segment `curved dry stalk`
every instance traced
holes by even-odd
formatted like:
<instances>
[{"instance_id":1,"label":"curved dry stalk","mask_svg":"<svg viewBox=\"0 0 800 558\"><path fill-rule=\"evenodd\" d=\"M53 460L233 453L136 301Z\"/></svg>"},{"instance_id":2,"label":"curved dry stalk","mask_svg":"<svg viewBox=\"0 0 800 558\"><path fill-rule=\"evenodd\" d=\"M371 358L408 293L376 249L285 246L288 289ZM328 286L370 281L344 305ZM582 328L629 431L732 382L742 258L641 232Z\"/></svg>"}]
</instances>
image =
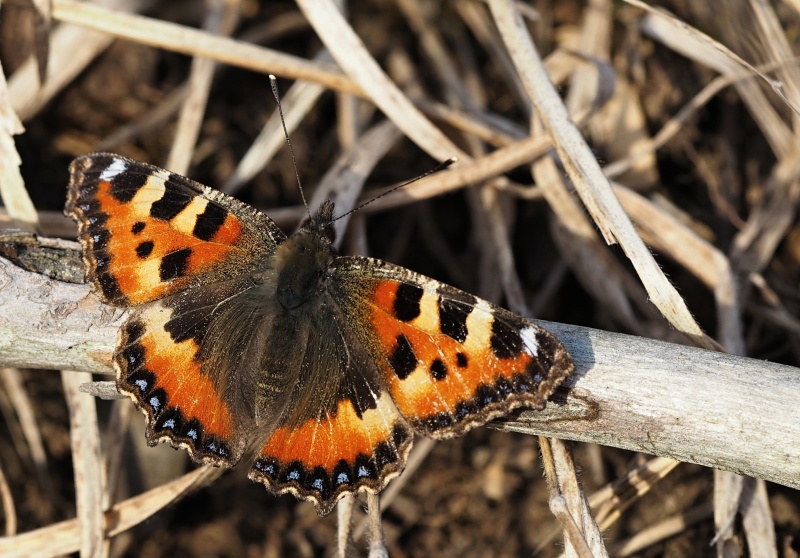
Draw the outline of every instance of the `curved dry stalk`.
<instances>
[{"instance_id":1,"label":"curved dry stalk","mask_svg":"<svg viewBox=\"0 0 800 558\"><path fill-rule=\"evenodd\" d=\"M365 95L364 91L348 77L344 76L335 65L312 62L306 59L229 38L210 35L206 32L150 18L102 8L92 4L67 0L53 0L53 15L55 19L139 43L170 50L193 56L202 57L267 74L272 73L283 77L320 83L328 88L361 96Z\"/></svg>"},{"instance_id":2,"label":"curved dry stalk","mask_svg":"<svg viewBox=\"0 0 800 558\"><path fill-rule=\"evenodd\" d=\"M91 381L91 373L63 371L62 380L65 395L70 412L70 438L72 450L80 544L80 555L88 557L108 556L108 549L104 536L104 511L108 505L108 498L105 474L102 465L99 430L95 402L92 398L88 398L78 390L81 384Z\"/></svg>"},{"instance_id":3,"label":"curved dry stalk","mask_svg":"<svg viewBox=\"0 0 800 558\"><path fill-rule=\"evenodd\" d=\"M17 528L17 522L16 509L11 491L4 473L2 467L0 467L0 499L2 506L5 523L3 535L7 537L13 536L16 532Z\"/></svg>"},{"instance_id":4,"label":"curved dry stalk","mask_svg":"<svg viewBox=\"0 0 800 558\"><path fill-rule=\"evenodd\" d=\"M10 216L14 219L17 228L21 228L28 231L33 231L38 223L38 215L26 188L20 172L22 161L16 148L13 137L24 132L22 124L12 106L4 71L0 64L0 197Z\"/></svg>"}]
</instances>

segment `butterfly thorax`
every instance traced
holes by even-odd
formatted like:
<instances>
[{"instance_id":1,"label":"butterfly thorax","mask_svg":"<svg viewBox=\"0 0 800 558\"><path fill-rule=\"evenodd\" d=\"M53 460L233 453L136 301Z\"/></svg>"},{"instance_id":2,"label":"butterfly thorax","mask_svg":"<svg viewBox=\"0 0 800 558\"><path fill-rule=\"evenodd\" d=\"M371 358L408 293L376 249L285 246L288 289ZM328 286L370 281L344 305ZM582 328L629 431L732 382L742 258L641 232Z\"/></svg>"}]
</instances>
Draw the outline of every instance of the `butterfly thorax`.
<instances>
[{"instance_id":1,"label":"butterfly thorax","mask_svg":"<svg viewBox=\"0 0 800 558\"><path fill-rule=\"evenodd\" d=\"M284 310L290 311L298 308L315 299L323 289L326 276L326 272L333 260L333 250L328 240L315 234L303 228L279 246L275 256L276 269L278 274L276 297L277 301Z\"/></svg>"},{"instance_id":2,"label":"butterfly thorax","mask_svg":"<svg viewBox=\"0 0 800 558\"><path fill-rule=\"evenodd\" d=\"M329 201L324 203L316 214L307 220L299 230L277 248L275 255L275 268L277 272L277 284L276 299L283 309L289 311L296 309L315 299L323 290L327 271L333 262L335 251L332 245L335 235L332 225L333 204Z\"/></svg>"}]
</instances>

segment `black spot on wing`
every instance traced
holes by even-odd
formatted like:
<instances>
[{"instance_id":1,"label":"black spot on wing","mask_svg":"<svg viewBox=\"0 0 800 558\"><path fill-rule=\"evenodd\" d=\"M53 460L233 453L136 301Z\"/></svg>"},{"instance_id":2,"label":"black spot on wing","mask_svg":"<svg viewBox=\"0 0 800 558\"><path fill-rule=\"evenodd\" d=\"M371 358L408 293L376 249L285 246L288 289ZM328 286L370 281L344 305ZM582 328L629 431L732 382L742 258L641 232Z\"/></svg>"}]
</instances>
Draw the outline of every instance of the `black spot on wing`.
<instances>
[{"instance_id":1,"label":"black spot on wing","mask_svg":"<svg viewBox=\"0 0 800 558\"><path fill-rule=\"evenodd\" d=\"M182 191L182 186L170 175L166 182L163 196L151 205L150 213L151 217L165 221L169 221L180 213L192 200L193 196L189 195Z\"/></svg>"},{"instance_id":2,"label":"black spot on wing","mask_svg":"<svg viewBox=\"0 0 800 558\"><path fill-rule=\"evenodd\" d=\"M197 216L196 222L193 231L194 236L203 241L210 241L222 226L226 219L228 214L227 210L216 204L209 202L202 214Z\"/></svg>"},{"instance_id":3,"label":"black spot on wing","mask_svg":"<svg viewBox=\"0 0 800 558\"><path fill-rule=\"evenodd\" d=\"M190 308L179 312L173 312L171 317L164 326L164 329L175 343L180 343L189 339L193 339L199 347L201 346L211 322L212 314L203 308Z\"/></svg>"},{"instance_id":4,"label":"black spot on wing","mask_svg":"<svg viewBox=\"0 0 800 558\"><path fill-rule=\"evenodd\" d=\"M402 321L408 322L418 317L420 313L420 303L423 293L423 289L419 286L407 283L401 283L397 289L393 307L395 316Z\"/></svg>"},{"instance_id":5,"label":"black spot on wing","mask_svg":"<svg viewBox=\"0 0 800 558\"><path fill-rule=\"evenodd\" d=\"M464 353L459 351L456 355L457 363L458 367L462 368L466 368L468 365L469 361L468 356Z\"/></svg>"},{"instance_id":6,"label":"black spot on wing","mask_svg":"<svg viewBox=\"0 0 800 558\"><path fill-rule=\"evenodd\" d=\"M131 201L142 187L146 184L149 174L138 172L133 173L129 172L123 172L114 176L110 182L110 192L115 199L122 203L127 203Z\"/></svg>"},{"instance_id":7,"label":"black spot on wing","mask_svg":"<svg viewBox=\"0 0 800 558\"><path fill-rule=\"evenodd\" d=\"M138 221L132 226L131 231L132 234L137 235L141 233L144 229L145 227L145 223L141 221Z\"/></svg>"},{"instance_id":8,"label":"black spot on wing","mask_svg":"<svg viewBox=\"0 0 800 558\"><path fill-rule=\"evenodd\" d=\"M415 369L417 365L417 358L409 341L404 334L399 334L396 339L396 343L389 358L389 362L390 366L397 376L402 380L408 377Z\"/></svg>"},{"instance_id":9,"label":"black spot on wing","mask_svg":"<svg viewBox=\"0 0 800 558\"><path fill-rule=\"evenodd\" d=\"M166 255L162 259L159 268L159 277L162 282L179 278L185 275L188 265L188 260L192 253L191 248L184 248Z\"/></svg>"},{"instance_id":10,"label":"black spot on wing","mask_svg":"<svg viewBox=\"0 0 800 558\"><path fill-rule=\"evenodd\" d=\"M508 359L517 357L523 349L524 345L519 326L510 324L496 316L492 323L492 333L490 341L491 347L494 355L501 359Z\"/></svg>"},{"instance_id":11,"label":"black spot on wing","mask_svg":"<svg viewBox=\"0 0 800 558\"><path fill-rule=\"evenodd\" d=\"M114 275L107 271L101 271L99 264L95 280L100 287L106 299L119 304L125 304L127 298L123 293ZM95 256L99 259L98 255L96 253Z\"/></svg>"},{"instance_id":12,"label":"black spot on wing","mask_svg":"<svg viewBox=\"0 0 800 558\"><path fill-rule=\"evenodd\" d=\"M440 296L438 303L440 324L440 329L443 334L447 335L459 343L464 343L468 334L466 321L476 302L474 298L469 302L456 301Z\"/></svg>"},{"instance_id":13,"label":"black spot on wing","mask_svg":"<svg viewBox=\"0 0 800 558\"><path fill-rule=\"evenodd\" d=\"M343 392L340 397L349 399L358 417L361 418L367 410L377 408L376 394L373 390L368 380L364 375L353 370L348 370L344 382L340 385Z\"/></svg>"},{"instance_id":14,"label":"black spot on wing","mask_svg":"<svg viewBox=\"0 0 800 558\"><path fill-rule=\"evenodd\" d=\"M447 375L447 369L444 363L440 358L435 358L430 367L430 371L433 378L438 381L445 379Z\"/></svg>"},{"instance_id":15,"label":"black spot on wing","mask_svg":"<svg viewBox=\"0 0 800 558\"><path fill-rule=\"evenodd\" d=\"M154 247L154 242L149 240L140 243L135 249L137 256L141 259L145 259L151 254Z\"/></svg>"}]
</instances>

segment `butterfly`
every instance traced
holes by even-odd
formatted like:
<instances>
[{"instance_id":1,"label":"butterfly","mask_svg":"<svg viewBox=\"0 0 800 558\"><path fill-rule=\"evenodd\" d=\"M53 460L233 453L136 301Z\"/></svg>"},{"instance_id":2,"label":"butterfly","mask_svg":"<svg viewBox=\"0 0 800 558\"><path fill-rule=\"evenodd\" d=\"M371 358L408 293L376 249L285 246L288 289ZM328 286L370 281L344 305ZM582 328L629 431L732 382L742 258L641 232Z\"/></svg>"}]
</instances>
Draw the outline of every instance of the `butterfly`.
<instances>
[{"instance_id":1,"label":"butterfly","mask_svg":"<svg viewBox=\"0 0 800 558\"><path fill-rule=\"evenodd\" d=\"M575 367L566 349L550 332L519 316L455 288L379 259L339 255L334 248L334 205L327 201L289 237L269 217L240 201L177 174L113 154L94 153L73 160L65 213L77 222L90 286L104 303L131 310L121 328L114 357L118 390L131 398L146 416L146 437L150 446L162 441L187 449L193 461L232 468L247 455L253 460L248 476L276 494L289 493L313 502L320 515L328 514L343 496L361 491L376 493L403 470L415 433L437 439L453 438L521 406L538 409Z\"/></svg>"}]
</instances>

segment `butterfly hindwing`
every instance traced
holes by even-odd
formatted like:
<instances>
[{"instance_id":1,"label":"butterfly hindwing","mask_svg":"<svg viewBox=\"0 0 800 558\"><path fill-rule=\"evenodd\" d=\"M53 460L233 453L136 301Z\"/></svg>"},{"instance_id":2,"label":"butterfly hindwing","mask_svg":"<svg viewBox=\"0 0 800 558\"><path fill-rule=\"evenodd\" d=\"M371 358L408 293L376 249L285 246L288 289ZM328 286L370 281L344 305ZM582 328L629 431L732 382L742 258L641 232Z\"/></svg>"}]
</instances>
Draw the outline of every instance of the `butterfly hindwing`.
<instances>
[{"instance_id":1,"label":"butterfly hindwing","mask_svg":"<svg viewBox=\"0 0 800 558\"><path fill-rule=\"evenodd\" d=\"M566 349L552 334L531 322L476 297L405 269L382 261L363 258L339 258L336 267L337 287L350 312L360 317L350 322L359 324L359 334L374 356L385 386L399 410L417 432L435 438L449 438L503 415L516 407L543 408L546 400L574 367Z\"/></svg>"},{"instance_id":2,"label":"butterfly hindwing","mask_svg":"<svg viewBox=\"0 0 800 558\"><path fill-rule=\"evenodd\" d=\"M105 301L118 306L131 306L158 299L194 284L225 279L246 271L249 265L260 260L285 238L284 233L266 216L245 204L184 177L153 166L111 154L97 153L76 158L70 166L71 178L65 212L79 223L79 238L83 246L90 282Z\"/></svg>"},{"instance_id":3,"label":"butterfly hindwing","mask_svg":"<svg viewBox=\"0 0 800 558\"><path fill-rule=\"evenodd\" d=\"M299 343L304 346L302 361L297 363L300 373L296 386L289 398L290 404L264 442L250 471L250 478L264 484L275 494L288 493L313 501L320 515L329 513L337 501L346 494L366 490L376 493L384 487L388 480L402 471L412 440L412 432L383 387L373 360L363 348L357 338L348 338L346 329L338 326L349 319L332 300L327 300L313 311L307 339ZM274 347L273 351L280 352L281 347Z\"/></svg>"},{"instance_id":4,"label":"butterfly hindwing","mask_svg":"<svg viewBox=\"0 0 800 558\"><path fill-rule=\"evenodd\" d=\"M177 447L186 447L194 461L233 466L240 460L247 444L252 406L245 403L252 398L254 372L245 365L246 345L253 331L251 321L243 312L236 312L235 300L247 291L247 282L230 281L222 283L197 287L136 308L121 329L115 359L118 390L132 397L147 418L147 438L150 445L164 440ZM220 332L233 323L237 323L238 331L224 331L233 338L221 338Z\"/></svg>"}]
</instances>

